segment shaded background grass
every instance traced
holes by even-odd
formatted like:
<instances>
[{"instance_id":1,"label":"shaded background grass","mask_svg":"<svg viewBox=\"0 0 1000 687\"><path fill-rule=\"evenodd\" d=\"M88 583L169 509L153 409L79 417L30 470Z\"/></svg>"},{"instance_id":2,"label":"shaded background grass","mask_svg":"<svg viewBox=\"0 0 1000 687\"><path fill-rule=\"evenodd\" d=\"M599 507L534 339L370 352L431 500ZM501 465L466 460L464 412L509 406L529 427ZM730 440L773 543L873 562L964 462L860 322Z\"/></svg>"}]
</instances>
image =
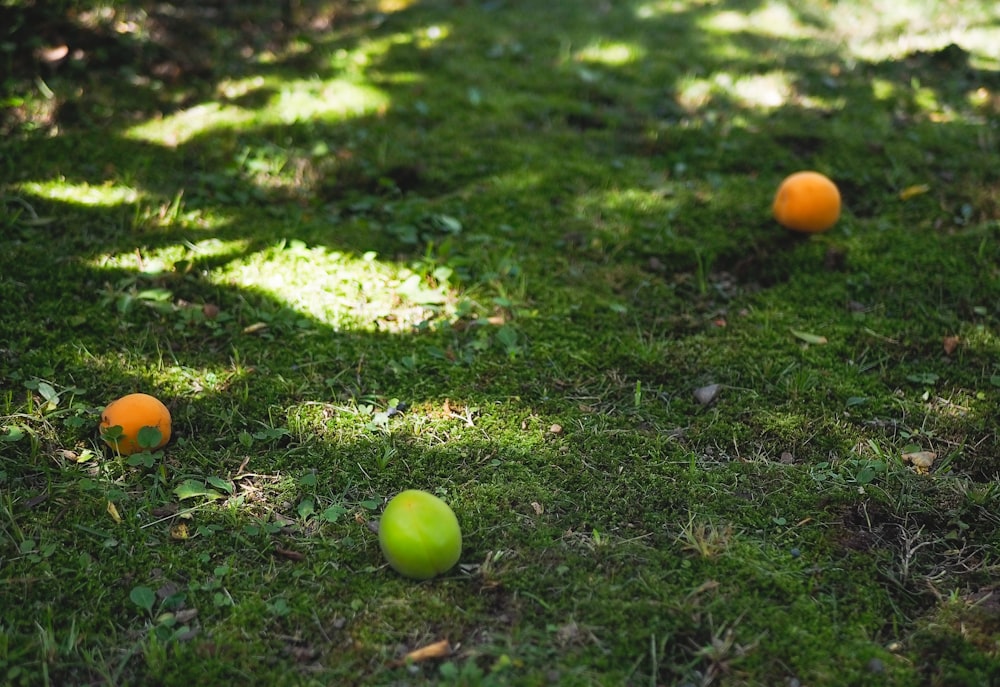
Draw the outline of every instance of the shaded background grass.
<instances>
[{"instance_id":1,"label":"shaded background grass","mask_svg":"<svg viewBox=\"0 0 1000 687\"><path fill-rule=\"evenodd\" d=\"M584 2L303 4L281 8L221 5L5 6L4 229L0 268L4 432L2 454L5 618L0 660L11 684L222 682L403 684L427 677L458 684L988 684L997 677L996 543L997 261L997 10L988 3L805 4ZM462 565L442 580L416 585L385 569L370 527L385 499L407 487L437 492L455 508L466 537ZM172 408L176 439L147 465L107 455L94 433L99 408L134 389L156 394ZM847 211L833 232L805 240L785 234L769 217L770 194L784 175L801 167L823 170L841 186ZM448 658L407 668L402 655L444 637L454 649ZM917 474L900 459L907 449L937 452L931 474ZM693 389L722 384L714 404L698 404Z\"/></svg>"}]
</instances>

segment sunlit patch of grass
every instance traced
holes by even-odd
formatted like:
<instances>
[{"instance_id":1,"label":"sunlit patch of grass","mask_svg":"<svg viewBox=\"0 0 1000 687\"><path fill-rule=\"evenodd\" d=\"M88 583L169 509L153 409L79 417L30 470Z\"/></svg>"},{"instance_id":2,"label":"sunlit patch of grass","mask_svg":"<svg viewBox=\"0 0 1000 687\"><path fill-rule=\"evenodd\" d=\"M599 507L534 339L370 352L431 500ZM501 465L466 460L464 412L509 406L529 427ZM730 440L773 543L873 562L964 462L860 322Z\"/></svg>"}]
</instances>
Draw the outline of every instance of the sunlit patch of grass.
<instances>
[{"instance_id":1,"label":"sunlit patch of grass","mask_svg":"<svg viewBox=\"0 0 1000 687\"><path fill-rule=\"evenodd\" d=\"M189 269L188 262L194 260L208 260L229 255L239 255L246 251L249 245L248 241L244 239L224 240L216 238L210 238L184 244L174 244L154 249L146 249L138 257L135 251L103 254L93 260L93 265L102 268L117 268L129 270L137 269L144 274L156 274Z\"/></svg>"},{"instance_id":2,"label":"sunlit patch of grass","mask_svg":"<svg viewBox=\"0 0 1000 687\"><path fill-rule=\"evenodd\" d=\"M49 200L60 201L82 206L91 206L108 207L132 204L140 200L143 194L138 190L129 186L125 186L111 182L99 185L95 185L87 183L73 183L63 179L42 182L26 182L15 186L19 191Z\"/></svg>"},{"instance_id":3,"label":"sunlit patch of grass","mask_svg":"<svg viewBox=\"0 0 1000 687\"><path fill-rule=\"evenodd\" d=\"M663 227L669 224L670 220L680 203L674 195L672 187L658 185L652 189L625 188L598 190L583 194L576 199L574 209L577 216L588 221L592 228L623 236L641 232L642 228L634 226L631 221L633 217L649 217L648 224L653 227Z\"/></svg>"},{"instance_id":4,"label":"sunlit patch of grass","mask_svg":"<svg viewBox=\"0 0 1000 687\"><path fill-rule=\"evenodd\" d=\"M681 102L696 110L710 103L713 96L718 95L729 98L742 106L761 109L776 108L786 103L794 93L788 73L774 72L768 74L735 76L726 72L717 72L709 79L692 79L680 94Z\"/></svg>"},{"instance_id":5,"label":"sunlit patch of grass","mask_svg":"<svg viewBox=\"0 0 1000 687\"><path fill-rule=\"evenodd\" d=\"M448 39L452 34L452 29L448 24L440 23L434 23L421 28L415 32L415 45L420 49L425 50L433 48L435 45Z\"/></svg>"},{"instance_id":6,"label":"sunlit patch of grass","mask_svg":"<svg viewBox=\"0 0 1000 687\"><path fill-rule=\"evenodd\" d=\"M639 3L635 9L635 15L641 19L652 19L672 14L678 14L697 8L716 4L711 0L655 0L650 2Z\"/></svg>"},{"instance_id":7,"label":"sunlit patch of grass","mask_svg":"<svg viewBox=\"0 0 1000 687\"><path fill-rule=\"evenodd\" d=\"M416 4L417 0L376 0L375 5L379 11L389 13L402 11Z\"/></svg>"},{"instance_id":8,"label":"sunlit patch of grass","mask_svg":"<svg viewBox=\"0 0 1000 687\"><path fill-rule=\"evenodd\" d=\"M1000 330L997 326L982 322L970 322L964 324L959 334L958 346L960 350L965 349L995 357L1000 351ZM996 381L1000 384L1000 377Z\"/></svg>"},{"instance_id":9,"label":"sunlit patch of grass","mask_svg":"<svg viewBox=\"0 0 1000 687\"><path fill-rule=\"evenodd\" d=\"M310 247L299 241L284 242L240 261L218 275L223 283L263 292L334 329L403 332L436 317L447 319L453 315L457 297L444 274L419 274L406 267L382 261L373 253L356 256L318 246Z\"/></svg>"},{"instance_id":10,"label":"sunlit patch of grass","mask_svg":"<svg viewBox=\"0 0 1000 687\"><path fill-rule=\"evenodd\" d=\"M614 66L623 66L639 61L645 56L646 52L642 46L630 43L620 42L597 42L582 48L575 53L574 59L581 62Z\"/></svg>"},{"instance_id":11,"label":"sunlit patch of grass","mask_svg":"<svg viewBox=\"0 0 1000 687\"><path fill-rule=\"evenodd\" d=\"M254 109L216 102L203 103L163 118L149 121L131 128L125 135L129 138L174 146L180 145L194 138L223 130L232 130L252 122L260 124L289 124L301 121L341 120L378 111L389 103L383 92L367 85L346 80L313 78L294 80L256 78L246 82L230 82L223 87L224 92L247 95L256 90L273 90L266 103Z\"/></svg>"},{"instance_id":12,"label":"sunlit patch of grass","mask_svg":"<svg viewBox=\"0 0 1000 687\"><path fill-rule=\"evenodd\" d=\"M93 264L102 269L140 270L148 283L144 286L139 279L131 279L103 291L106 301L119 307L126 302L144 303L161 309L170 307L175 299L171 291L155 284L162 279L167 286L186 274L196 262L231 257L225 266L214 271L210 281L227 288L235 286L268 296L287 305L305 318L337 330L408 332L432 322L449 322L455 317L459 306L459 293L452 281L453 269L429 266L419 271L397 263L382 261L373 251L358 256L320 246L308 246L300 240L283 240L266 249L248 253L249 243L245 240L208 239L195 244L167 246L143 251L101 255Z\"/></svg>"},{"instance_id":13,"label":"sunlit patch of grass","mask_svg":"<svg viewBox=\"0 0 1000 687\"><path fill-rule=\"evenodd\" d=\"M890 0L862 3L840 3L830 12L831 35L845 41L853 55L875 61L920 50L938 50L951 43L1000 59L1000 48L995 39L995 26L1000 17L1000 9L996 4L984 3L957 11L952 5L926 0L896 4Z\"/></svg>"},{"instance_id":14,"label":"sunlit patch of grass","mask_svg":"<svg viewBox=\"0 0 1000 687\"><path fill-rule=\"evenodd\" d=\"M156 119L134 127L124 133L127 138L164 144L172 147L182 144L195 137L223 129L231 129L251 121L254 117L253 113L243 108L214 102L197 105L161 119Z\"/></svg>"},{"instance_id":15,"label":"sunlit patch of grass","mask_svg":"<svg viewBox=\"0 0 1000 687\"><path fill-rule=\"evenodd\" d=\"M451 29L447 23L435 23L404 32L391 33L383 36L373 36L366 38L356 50L343 53L337 52L338 61L346 58L358 68L362 69L376 65L380 60L384 60L393 50L397 50L402 46L412 46L422 50L428 50L451 34Z\"/></svg>"},{"instance_id":16,"label":"sunlit patch of grass","mask_svg":"<svg viewBox=\"0 0 1000 687\"><path fill-rule=\"evenodd\" d=\"M260 90L266 86L267 82L264 76L258 75L254 75L246 78L222 78L216 87L216 92L220 97L231 100L243 97Z\"/></svg>"},{"instance_id":17,"label":"sunlit patch of grass","mask_svg":"<svg viewBox=\"0 0 1000 687\"><path fill-rule=\"evenodd\" d=\"M996 211L992 128L962 123L968 107L985 122L995 99L990 81L946 88L942 61L989 60L989 49L872 62L855 54L833 19L863 3L580 0L576 3L432 2L351 7L334 25L302 26L211 65L202 84L123 80L116 66L88 68L79 102L66 102L67 130L0 141L11 161L1 249L0 539L11 549L0 582L25 597L2 621L19 654L0 652L0 674L14 684L105 682L467 682L471 684L909 684L931 673L916 670L942 624L950 628L939 657L962 656L977 672L967 681L943 660L927 661L945 682L974 683L992 669L990 637L962 638L963 613L936 612L947 589L978 605L996 541ZM460 568L417 586L386 569L372 529L385 498L408 486L445 496L467 535ZM160 456L134 463L107 455L94 431L100 406L121 392L153 390L170 404L176 434ZM770 219L768 204L782 173L805 164L828 170L842 183L847 212L829 234L789 237ZM458 650L444 661L405 665L396 659L443 636ZM900 459L910 443L939 454L932 470L920 475ZM52 81L55 91L85 77L63 64ZM894 22L911 21L929 2L906 0ZM221 55L238 26L208 31ZM904 23L864 29L887 45ZM714 383L720 391L706 402L694 392ZM972 23L995 11L980 0ZM276 19L275 6L243 9Z\"/></svg>"},{"instance_id":18,"label":"sunlit patch of grass","mask_svg":"<svg viewBox=\"0 0 1000 687\"><path fill-rule=\"evenodd\" d=\"M339 80L307 79L302 81L283 82L276 99L269 109L261 112L259 116L265 123L280 123L287 124L300 121L340 120L378 111L388 105L388 98L379 90L366 85Z\"/></svg>"},{"instance_id":19,"label":"sunlit patch of grass","mask_svg":"<svg viewBox=\"0 0 1000 687\"><path fill-rule=\"evenodd\" d=\"M716 33L730 33L751 32L778 38L800 39L805 38L816 38L821 35L817 29L804 23L788 5L782 2L766 2L761 7L749 12L743 12L736 10L720 10L708 16L701 25ZM803 4L808 8L808 3L797 3L797 7L801 8Z\"/></svg>"}]
</instances>

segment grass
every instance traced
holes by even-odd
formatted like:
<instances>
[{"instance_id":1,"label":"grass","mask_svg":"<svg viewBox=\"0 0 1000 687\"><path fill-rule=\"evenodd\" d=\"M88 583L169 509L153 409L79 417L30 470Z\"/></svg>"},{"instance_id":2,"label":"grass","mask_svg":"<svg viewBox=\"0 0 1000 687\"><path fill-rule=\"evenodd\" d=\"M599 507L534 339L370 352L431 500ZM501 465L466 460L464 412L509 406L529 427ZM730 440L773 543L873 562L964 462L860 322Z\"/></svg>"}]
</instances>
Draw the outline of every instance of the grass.
<instances>
[{"instance_id":1,"label":"grass","mask_svg":"<svg viewBox=\"0 0 1000 687\"><path fill-rule=\"evenodd\" d=\"M0 539L0 674L9 685L87 684L672 685L990 685L1000 679L1000 610L996 604L1000 365L1000 174L997 170L1000 18L994 3L877 2L426 2L291 4L292 25L270 5L212 8L77 4L64 17L23 2L5 8L0 214ZM386 500L407 487L435 492L455 509L465 537L460 566L429 583L406 581L385 565L372 529ZM790 236L768 216L772 192L788 172L822 170L840 185L846 211L833 231L808 238ZM153 393L172 409L174 437L160 452L113 456L96 433L101 408L129 391ZM444 640L446 653L415 662L406 655ZM929 469L902 460L917 450L936 454ZM718 383L708 404L693 392Z\"/></svg>"}]
</instances>

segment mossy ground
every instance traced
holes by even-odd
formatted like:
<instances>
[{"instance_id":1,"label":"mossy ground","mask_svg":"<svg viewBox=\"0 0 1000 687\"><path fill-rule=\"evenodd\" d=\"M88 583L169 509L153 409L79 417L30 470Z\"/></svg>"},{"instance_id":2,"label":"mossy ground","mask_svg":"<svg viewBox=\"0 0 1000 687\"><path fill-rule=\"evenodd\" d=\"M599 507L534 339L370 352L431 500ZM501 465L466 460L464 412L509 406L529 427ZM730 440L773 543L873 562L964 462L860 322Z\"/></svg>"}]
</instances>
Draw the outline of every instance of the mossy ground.
<instances>
[{"instance_id":1,"label":"mossy ground","mask_svg":"<svg viewBox=\"0 0 1000 687\"><path fill-rule=\"evenodd\" d=\"M268 4L222 8L122 3L109 10L78 2L64 17L39 14L30 2L7 7L2 158L0 528L0 674L6 684L442 684L987 685L1000 681L1000 611L997 607L1000 337L1000 8L991 2L497 2L291 3L292 25ZM384 565L372 527L386 499L408 487L437 493L455 509L466 541L460 567L429 583L406 581ZM95 434L100 408L132 390L158 395L172 409L175 437L161 453L116 458ZM785 233L768 215L778 182L796 169L822 170L841 186L846 212L830 233L804 238ZM408 665L405 654L445 638L450 655ZM901 460L912 450L937 454L926 475ZM703 406L692 392L719 383L718 398Z\"/></svg>"}]
</instances>

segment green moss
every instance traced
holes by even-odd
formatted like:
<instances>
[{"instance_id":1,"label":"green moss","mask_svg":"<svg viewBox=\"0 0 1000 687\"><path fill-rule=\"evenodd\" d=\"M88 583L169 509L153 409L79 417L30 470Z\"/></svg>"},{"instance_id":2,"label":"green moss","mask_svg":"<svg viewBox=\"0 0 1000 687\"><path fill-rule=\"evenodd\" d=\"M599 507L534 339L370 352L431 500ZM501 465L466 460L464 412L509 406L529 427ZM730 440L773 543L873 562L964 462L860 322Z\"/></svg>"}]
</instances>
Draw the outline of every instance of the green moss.
<instances>
[{"instance_id":1,"label":"green moss","mask_svg":"<svg viewBox=\"0 0 1000 687\"><path fill-rule=\"evenodd\" d=\"M156 18L120 2L113 13L73 12L39 23L29 7L13 14L64 32L38 35L38 46L82 36L82 53L45 67L20 22L4 30L12 74L0 87L12 108L0 124L0 402L0 586L17 602L0 618L0 681L14 685L95 683L440 684L986 684L997 676L996 617L988 596L997 540L998 249L996 145L996 7L983 1L963 8L961 46L949 46L959 19L914 0L876 14L862 3L756 7L755 3L590 3L301 3L295 31L255 31L278 16L249 4L206 25L195 8ZM455 510L465 537L461 564L433 582L406 581L385 565L373 527L386 500L408 487L435 492ZM109 455L94 430L103 405L132 390L156 394L172 409L174 438L151 465ZM790 236L768 216L773 190L788 172L818 168L839 183L846 207L838 226L822 236ZM407 666L406 653L447 638L450 655ZM929 474L919 474L900 457L916 449L937 454ZM719 383L719 396L703 406L694 389Z\"/></svg>"}]
</instances>

